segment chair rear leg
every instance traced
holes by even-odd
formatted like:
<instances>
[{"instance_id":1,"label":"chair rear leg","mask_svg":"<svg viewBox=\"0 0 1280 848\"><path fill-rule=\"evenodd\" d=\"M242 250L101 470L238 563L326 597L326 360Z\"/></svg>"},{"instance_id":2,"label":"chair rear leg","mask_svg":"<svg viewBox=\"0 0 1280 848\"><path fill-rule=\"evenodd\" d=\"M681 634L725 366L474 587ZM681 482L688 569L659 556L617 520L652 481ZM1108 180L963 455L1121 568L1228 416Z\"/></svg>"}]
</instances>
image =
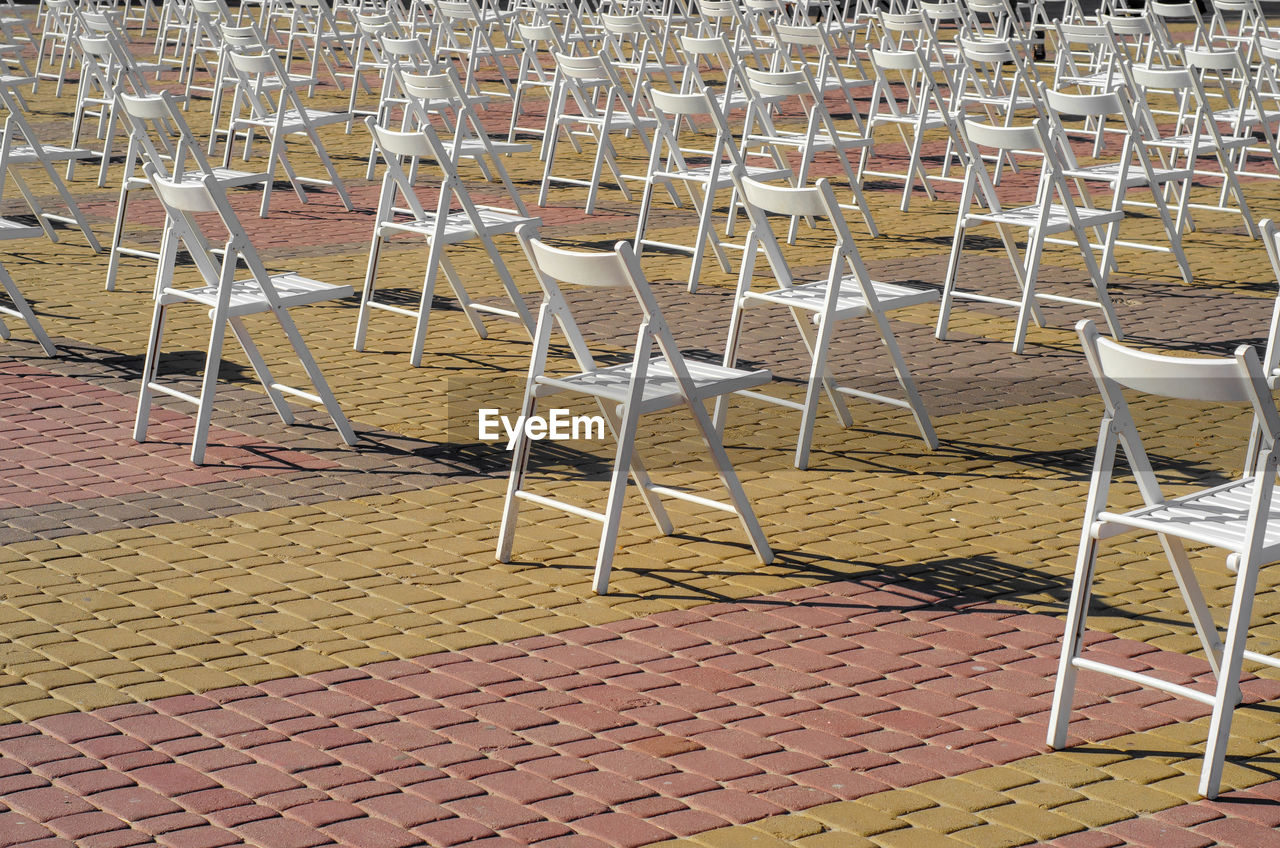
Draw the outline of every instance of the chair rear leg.
<instances>
[{"instance_id":1,"label":"chair rear leg","mask_svg":"<svg viewBox=\"0 0 1280 848\"><path fill-rule=\"evenodd\" d=\"M240 318L233 317L228 319L233 333L249 360L254 372L284 424L291 426L294 422L294 416L283 395L275 386L275 382L265 361Z\"/></svg>"}]
</instances>

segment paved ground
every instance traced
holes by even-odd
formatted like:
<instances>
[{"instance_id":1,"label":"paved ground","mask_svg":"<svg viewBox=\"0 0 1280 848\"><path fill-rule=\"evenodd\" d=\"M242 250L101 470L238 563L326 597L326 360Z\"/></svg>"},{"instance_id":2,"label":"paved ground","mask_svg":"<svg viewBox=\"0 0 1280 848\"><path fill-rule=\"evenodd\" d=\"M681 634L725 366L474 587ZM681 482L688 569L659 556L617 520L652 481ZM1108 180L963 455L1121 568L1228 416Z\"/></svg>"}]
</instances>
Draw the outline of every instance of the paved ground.
<instances>
[{"instance_id":1,"label":"paved ground","mask_svg":"<svg viewBox=\"0 0 1280 848\"><path fill-rule=\"evenodd\" d=\"M1106 845L1280 845L1280 684L1251 677L1235 727L1220 801L1204 803L1194 794L1207 723L1201 708L1083 672L1069 751L1050 753L1042 740L1099 408L1070 327L1089 310L1053 306L1022 356L1011 354L1012 313L994 307L957 309L951 341L934 340L932 306L896 313L894 326L932 412L943 446L929 453L899 410L857 403L850 430L821 417L809 471L790 466L798 417L735 401L725 441L779 558L761 568L735 526L706 510L677 508L677 535L659 538L631 502L609 597L588 589L598 531L574 518L525 507L511 566L493 560L508 455L477 437L474 412L482 403L514 412L530 343L521 328L495 319L481 341L448 296L438 300L421 369L408 365L409 321L375 315L365 352L352 351L356 301L347 299L294 312L362 442L348 450L321 414L305 409L292 429L275 418L239 350L228 350L207 467L189 465L190 410L163 402L145 445L129 438L150 311L151 266L126 259L116 292L103 292L106 260L65 227L60 240L8 242L3 259L61 348L45 360L22 326L0 348L0 845L162 846L603 846ZM1264 338L1277 285L1260 244L1247 238L1238 216L1201 213L1187 242L1196 281L1185 286L1166 256L1122 251L1113 285L1122 322L1138 345L1218 353ZM254 191L232 197L271 266L360 287L378 187L363 178L366 137L323 131L358 207L349 213L325 190L302 206L282 184L269 219L257 219ZM1092 649L1198 686L1208 675L1155 545L1123 540L1102 561ZM867 185L882 237L859 239L867 264L882 278L938 286L943 275L957 192L897 212L898 185ZM1238 464L1247 418L1150 403L1138 408L1167 438L1151 448L1170 486ZM653 252L642 261L682 346L715 356L723 349L734 277L710 266L696 295L685 292L686 258ZM585 191L555 187L542 214L547 237L600 246L632 236L638 205L606 187L595 216L582 215ZM535 453L535 479L549 491L598 504L608 471L609 445L579 442ZM674 414L645 425L650 464L685 484L711 483L687 422ZM791 326L759 312L745 332L744 355L773 369L793 396L806 369ZM177 309L168 326L163 373L194 385L208 331L203 311ZM634 316L618 301L589 296L574 300L593 343L615 356L634 338ZM894 386L869 328L842 332L835 367L867 388ZM85 167L71 184L101 239L111 233L121 162L100 190ZM416 299L426 251L409 241L387 254L383 284ZM1276 571L1264 573L1253 631L1259 651L1280 648ZM46 139L65 140L75 95L45 88L31 101ZM976 241L961 269L971 286L1010 279L996 243ZM1079 256L1053 247L1042 276L1046 289L1081 292ZM462 246L453 255L477 297L501 297L482 252ZM138 244L158 238L159 206L140 199L127 236ZM1257 217L1280 214L1276 183L1248 181ZM252 322L267 358L291 374L278 331ZM541 170L529 155L511 163L525 199L535 198ZM693 216L663 207L655 232L687 238ZM1195 563L1218 602L1230 580L1216 557ZM801 230L802 265L826 261L822 234ZM502 245L530 302L536 290L515 244ZM1133 217L1124 235L1156 237L1150 218ZM317 168L305 144L290 147L304 174ZM903 149L884 138L880 155L900 161ZM4 199L5 215L24 213L17 194ZM198 102L189 119L202 132L208 121ZM470 174L478 198L499 194ZM506 126L499 104L485 118Z\"/></svg>"}]
</instances>

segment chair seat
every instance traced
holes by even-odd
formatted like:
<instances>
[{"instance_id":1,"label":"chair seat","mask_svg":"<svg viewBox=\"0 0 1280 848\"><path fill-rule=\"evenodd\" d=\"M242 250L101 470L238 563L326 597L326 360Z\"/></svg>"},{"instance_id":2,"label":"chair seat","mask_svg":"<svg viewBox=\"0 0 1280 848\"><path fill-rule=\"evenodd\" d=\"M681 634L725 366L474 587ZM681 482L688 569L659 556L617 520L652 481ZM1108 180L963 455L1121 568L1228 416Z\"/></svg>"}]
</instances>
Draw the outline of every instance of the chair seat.
<instances>
[{"instance_id":1,"label":"chair seat","mask_svg":"<svg viewBox=\"0 0 1280 848\"><path fill-rule=\"evenodd\" d=\"M959 105L953 104L952 109L966 109L970 107L987 106L996 107L1002 110L1018 112L1028 110L1039 109L1040 105L1037 100L1024 96L1018 96L1011 99L1008 95L985 95L970 93L962 94Z\"/></svg>"},{"instance_id":2,"label":"chair seat","mask_svg":"<svg viewBox=\"0 0 1280 848\"><path fill-rule=\"evenodd\" d=\"M651 177L656 180L680 180L698 182L710 185L711 179L712 165L705 165L676 170L652 172ZM760 181L768 181L780 179L788 179L793 175L789 169L763 166L745 166L743 172L745 176ZM726 187L733 184L730 167L721 166L716 177L714 188Z\"/></svg>"},{"instance_id":3,"label":"chair seat","mask_svg":"<svg viewBox=\"0 0 1280 848\"><path fill-rule=\"evenodd\" d=\"M308 124L313 127L346 122L350 119L349 114L304 108L305 117L296 110L286 111L281 119L278 112L259 117L237 118L236 126L247 125L274 127L279 123L281 130L287 133L305 132Z\"/></svg>"},{"instance_id":4,"label":"chair seat","mask_svg":"<svg viewBox=\"0 0 1280 848\"><path fill-rule=\"evenodd\" d=\"M575 114L562 114L556 119L556 123L561 126L572 124L585 124L600 132L609 133L627 132L637 128L650 129L656 127L657 123L653 118L640 117L638 121L633 121L628 115L615 113L607 123L602 113L598 116Z\"/></svg>"},{"instance_id":5,"label":"chair seat","mask_svg":"<svg viewBox=\"0 0 1280 848\"><path fill-rule=\"evenodd\" d=\"M1198 155L1205 156L1214 155L1217 147L1217 142L1212 135L1202 134L1197 137L1189 133L1185 133L1157 140L1151 140L1147 142L1148 146L1174 149L1182 151L1189 151L1194 141ZM1220 135L1222 148L1226 150L1233 150L1253 145L1257 142L1252 136L1246 137L1240 136Z\"/></svg>"},{"instance_id":6,"label":"chair seat","mask_svg":"<svg viewBox=\"0 0 1280 848\"><path fill-rule=\"evenodd\" d=\"M1111 184L1113 189L1146 186L1149 180L1138 166L1131 165L1122 186L1117 186L1122 163L1115 162L1064 170L1064 176L1089 180L1105 180ZM1191 172L1189 168L1178 169L1152 168L1157 184L1162 184L1171 181L1187 179Z\"/></svg>"},{"instance_id":7,"label":"chair seat","mask_svg":"<svg viewBox=\"0 0 1280 848\"><path fill-rule=\"evenodd\" d=\"M41 145L47 160L54 161L82 160L89 158L97 158L99 153L85 148L71 148L59 146ZM9 150L8 160L9 164L18 165L39 164L40 160L32 146L15 146Z\"/></svg>"},{"instance_id":8,"label":"chair seat","mask_svg":"<svg viewBox=\"0 0 1280 848\"><path fill-rule=\"evenodd\" d=\"M773 134L753 134L748 138L748 143L774 144L805 148L815 151L869 147L873 145L873 139L850 133L837 133L835 139L827 132L816 133L810 140L808 133L780 130Z\"/></svg>"},{"instance_id":9,"label":"chair seat","mask_svg":"<svg viewBox=\"0 0 1280 848\"><path fill-rule=\"evenodd\" d=\"M904 109L897 115L886 112L877 113L869 118L869 126L868 135L870 130L881 124L903 124L913 126L919 125L921 118L919 111L909 111ZM940 117L925 117L922 129L926 131L941 129L947 125L946 121Z\"/></svg>"},{"instance_id":10,"label":"chair seat","mask_svg":"<svg viewBox=\"0 0 1280 848\"><path fill-rule=\"evenodd\" d=\"M539 396L571 391L622 404L626 401L634 365L627 363L564 377L541 376L537 378ZM686 358L686 364L694 384L694 398L701 400L760 386L771 381L772 377L768 370L744 370ZM669 364L663 356L651 358L647 371L641 407L642 413L664 409L684 403Z\"/></svg>"},{"instance_id":11,"label":"chair seat","mask_svg":"<svg viewBox=\"0 0 1280 848\"><path fill-rule=\"evenodd\" d=\"M542 223L540 218L523 216L511 210L487 206L476 206L484 234L491 236L514 233L526 223ZM461 210L447 215L442 239L445 245L475 239L478 234L466 212ZM387 221L382 223L380 230L415 233L430 238L435 237L438 217L435 212L427 212L423 218L409 221Z\"/></svg>"},{"instance_id":12,"label":"chair seat","mask_svg":"<svg viewBox=\"0 0 1280 848\"><path fill-rule=\"evenodd\" d=\"M255 173L214 166L210 169L214 176L223 186L236 187L261 183L271 178L271 174L264 172ZM182 182L197 183L203 181L199 173L188 173L183 175Z\"/></svg>"},{"instance_id":13,"label":"chair seat","mask_svg":"<svg viewBox=\"0 0 1280 848\"><path fill-rule=\"evenodd\" d=\"M1272 126L1280 122L1280 112L1268 111L1260 111L1255 108L1242 109L1238 107L1214 111L1213 117L1218 122L1247 127L1252 127L1264 124Z\"/></svg>"},{"instance_id":14,"label":"chair seat","mask_svg":"<svg viewBox=\"0 0 1280 848\"><path fill-rule=\"evenodd\" d=\"M1122 80L1116 72L1102 71L1089 74L1079 75L1060 75L1055 81L1055 86L1060 89L1064 89L1070 86L1076 86L1088 88L1112 90L1120 86Z\"/></svg>"},{"instance_id":15,"label":"chair seat","mask_svg":"<svg viewBox=\"0 0 1280 848\"><path fill-rule=\"evenodd\" d=\"M753 300L772 303L819 313L824 310L828 289L826 280L765 292L747 292L744 298L744 304ZM920 289L872 280L871 284L883 312L939 300L939 292L933 289ZM840 282L841 286L834 315L836 321L866 314L868 310L865 298L852 277L845 277Z\"/></svg>"},{"instance_id":16,"label":"chair seat","mask_svg":"<svg viewBox=\"0 0 1280 848\"><path fill-rule=\"evenodd\" d=\"M272 274L270 278L282 306L288 308L351 296L354 289L349 285L332 285L292 273ZM269 311L270 307L261 286L256 279L234 281L231 291L229 315L234 317ZM214 284L191 289L164 289L160 301L164 305L182 301L191 301L214 307L218 300L218 287Z\"/></svg>"},{"instance_id":17,"label":"chair seat","mask_svg":"<svg viewBox=\"0 0 1280 848\"><path fill-rule=\"evenodd\" d=\"M488 155L489 151L499 155L512 155L530 152L533 146L529 143L511 142L490 139L487 145L483 140L475 139L464 139L458 147L458 156L472 158Z\"/></svg>"},{"instance_id":18,"label":"chair seat","mask_svg":"<svg viewBox=\"0 0 1280 848\"><path fill-rule=\"evenodd\" d=\"M1031 228L1035 226L1041 216L1041 207L1035 204L1011 209L1006 209L996 213L973 213L965 216L966 224L973 222L982 222L1002 224ZM1098 209L1075 208L1076 215L1082 226L1089 227L1105 225L1121 220L1124 212ZM1072 229L1067 207L1052 203L1043 229L1044 233L1059 233Z\"/></svg>"},{"instance_id":19,"label":"chair seat","mask_svg":"<svg viewBox=\"0 0 1280 848\"><path fill-rule=\"evenodd\" d=\"M1147 530L1240 553L1247 548L1246 532L1255 482L1254 478L1244 478L1168 500L1164 503L1135 510L1121 514L1102 512L1092 530L1094 536L1104 535L1108 524ZM1267 514L1263 563L1280 560L1280 502L1273 501Z\"/></svg>"}]
</instances>

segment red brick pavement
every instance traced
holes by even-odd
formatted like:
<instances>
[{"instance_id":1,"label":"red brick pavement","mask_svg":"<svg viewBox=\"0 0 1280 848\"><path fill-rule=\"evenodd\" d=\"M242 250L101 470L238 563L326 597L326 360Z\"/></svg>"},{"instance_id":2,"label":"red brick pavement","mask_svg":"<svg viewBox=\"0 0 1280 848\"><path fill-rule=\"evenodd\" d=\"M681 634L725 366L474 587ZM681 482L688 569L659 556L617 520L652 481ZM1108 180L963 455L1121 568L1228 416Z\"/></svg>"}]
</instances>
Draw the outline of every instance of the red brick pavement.
<instances>
[{"instance_id":1,"label":"red brick pavement","mask_svg":"<svg viewBox=\"0 0 1280 848\"><path fill-rule=\"evenodd\" d=\"M443 654L101 710L0 727L0 846L226 845L241 842L285 848L338 844L357 846L446 845L636 846L1006 763L1041 753L1060 621L995 605L960 605L878 584L848 582ZM1280 782L1240 794L1270 802L1223 819L1223 803L1189 805L1056 843L1070 848L1156 840L1164 829L1195 821L1186 844L1264 845L1259 836L1275 824ZM1109 679L1084 674L1072 736L1092 741L1188 720L1205 710ZM1091 648L1194 685L1207 685L1207 669L1143 645L1098 634ZM1280 683L1253 679L1244 686L1248 702L1280 697Z\"/></svg>"},{"instance_id":2,"label":"red brick pavement","mask_svg":"<svg viewBox=\"0 0 1280 848\"><path fill-rule=\"evenodd\" d=\"M28 362L0 360L0 405L6 410L0 433L0 508L47 504L103 497L121 497L169 488L336 467L333 463L299 451L282 449L243 434L216 427L211 429L207 466L193 467L189 459L192 417L155 406L146 444L139 445L130 438L137 399L75 378L56 375Z\"/></svg>"}]
</instances>

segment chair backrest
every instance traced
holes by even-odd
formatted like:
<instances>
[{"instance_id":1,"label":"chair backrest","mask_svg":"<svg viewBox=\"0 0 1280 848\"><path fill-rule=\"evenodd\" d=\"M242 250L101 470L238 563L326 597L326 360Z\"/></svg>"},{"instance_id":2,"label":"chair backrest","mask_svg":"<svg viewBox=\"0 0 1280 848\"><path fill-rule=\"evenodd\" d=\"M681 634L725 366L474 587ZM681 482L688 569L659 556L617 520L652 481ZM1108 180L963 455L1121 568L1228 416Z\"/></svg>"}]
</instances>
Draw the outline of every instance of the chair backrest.
<instances>
[{"instance_id":1,"label":"chair backrest","mask_svg":"<svg viewBox=\"0 0 1280 848\"><path fill-rule=\"evenodd\" d=\"M619 241L611 252L569 250L551 246L532 235L534 231L532 227L521 230L521 242L544 295L540 322L553 315L559 324L581 369L592 373L597 367L559 285L599 288L625 288L630 290L641 310L642 320L635 353L637 360L643 354L647 360L649 348L655 341L686 399L696 397L695 384L630 243Z\"/></svg>"},{"instance_id":2,"label":"chair backrest","mask_svg":"<svg viewBox=\"0 0 1280 848\"><path fill-rule=\"evenodd\" d=\"M1196 2L1189 0L1185 2L1161 2L1161 0L1150 0L1146 5L1146 11L1152 22L1153 32L1166 50L1175 51L1184 46L1198 47L1209 44L1208 33ZM1191 28L1191 42L1179 42L1175 37L1175 32L1184 29L1188 23Z\"/></svg>"},{"instance_id":3,"label":"chair backrest","mask_svg":"<svg viewBox=\"0 0 1280 848\"><path fill-rule=\"evenodd\" d=\"M907 110L923 120L942 120L950 132L954 133L953 119L929 69L927 60L921 48L905 50L872 48L870 52L871 62L876 81L869 113L873 122L878 114L887 114L899 118L904 114L898 103L898 91L903 91L906 96ZM881 113L881 103L886 109Z\"/></svg>"},{"instance_id":4,"label":"chair backrest","mask_svg":"<svg viewBox=\"0 0 1280 848\"><path fill-rule=\"evenodd\" d=\"M1064 165L1059 150L1052 137L1049 119L1042 116L1029 125L1015 126L989 125L973 119L965 119L961 125L961 137L965 148L966 170L960 205L960 214L967 214L975 201L980 202L995 214L1001 212L1003 207L997 187L1001 184L988 169L988 157L984 157L982 149L1004 154L994 157L994 168L1000 168L1002 159L1022 153L1037 154L1041 165L1035 198L1032 202L1043 226L1055 205L1064 208L1074 228L1079 231L1077 207L1063 173ZM1027 205L1024 199L1016 205Z\"/></svg>"},{"instance_id":5,"label":"chair backrest","mask_svg":"<svg viewBox=\"0 0 1280 848\"><path fill-rule=\"evenodd\" d=\"M1280 433L1280 420L1261 364L1252 346L1243 345L1237 348L1233 357L1201 357L1169 356L1137 350L1101 336L1091 321L1085 320L1076 325L1087 360L1104 402L1109 417L1123 423L1132 423L1122 388L1164 398L1223 403L1249 403L1262 430L1265 449L1271 449Z\"/></svg>"},{"instance_id":6,"label":"chair backrest","mask_svg":"<svg viewBox=\"0 0 1280 848\"><path fill-rule=\"evenodd\" d=\"M241 109L247 107L256 120L262 120L273 114L282 115L291 110L300 115L306 114L303 101L279 57L272 49L259 52L234 48L227 51L226 57L235 73L236 87L232 113L239 114Z\"/></svg>"},{"instance_id":7,"label":"chair backrest","mask_svg":"<svg viewBox=\"0 0 1280 848\"><path fill-rule=\"evenodd\" d=\"M743 164L741 155L734 144L734 137L725 114L708 90L678 93L654 88L648 81L641 83L642 97L652 107L649 113L655 120L655 142L650 149L649 174L659 170L682 171L688 168L679 138L679 129L682 121L692 126L697 117L706 117L710 120L715 139L711 149L693 151L700 157L709 158L710 179L713 184L722 173L727 175L733 167Z\"/></svg>"},{"instance_id":8,"label":"chair backrest","mask_svg":"<svg viewBox=\"0 0 1280 848\"><path fill-rule=\"evenodd\" d=\"M215 173L212 166L184 118L172 95L166 91L140 97L117 89L116 97L130 133L130 142L125 172L125 179L132 177L139 164L151 164L158 175L166 179L179 180L187 173L204 174Z\"/></svg>"},{"instance_id":9,"label":"chair backrest","mask_svg":"<svg viewBox=\"0 0 1280 848\"><path fill-rule=\"evenodd\" d=\"M870 310L880 311L880 302L870 276L854 241L829 180L820 178L814 186L793 187L766 183L746 177L741 168L735 168L734 179L748 213L751 225L745 244L738 289L740 294L750 287L757 254L763 251L774 281L783 288L790 288L798 283L768 216L775 215L791 219L800 216L826 220L830 224L835 243L825 277L828 307L833 310L842 287L852 280Z\"/></svg>"},{"instance_id":10,"label":"chair backrest","mask_svg":"<svg viewBox=\"0 0 1280 848\"><path fill-rule=\"evenodd\" d=\"M821 99L811 75L805 68L782 71L770 71L747 67L745 71L748 87L754 96L767 100L773 100L794 97L807 97L813 99Z\"/></svg>"},{"instance_id":11,"label":"chair backrest","mask_svg":"<svg viewBox=\"0 0 1280 848\"><path fill-rule=\"evenodd\" d=\"M167 225L161 249L160 271L157 277L157 291L163 287L161 282L175 263L178 239L183 243L206 284L218 287L221 297L229 297L229 289L236 276L237 259L242 260L272 306L278 308L280 304L269 274L240 220L229 203L222 185L213 174L205 174L200 182L178 181L162 176L151 163L144 163L143 169L166 213ZM220 258L213 247L225 237L214 230L214 220L209 213L214 213L226 235Z\"/></svg>"}]
</instances>

